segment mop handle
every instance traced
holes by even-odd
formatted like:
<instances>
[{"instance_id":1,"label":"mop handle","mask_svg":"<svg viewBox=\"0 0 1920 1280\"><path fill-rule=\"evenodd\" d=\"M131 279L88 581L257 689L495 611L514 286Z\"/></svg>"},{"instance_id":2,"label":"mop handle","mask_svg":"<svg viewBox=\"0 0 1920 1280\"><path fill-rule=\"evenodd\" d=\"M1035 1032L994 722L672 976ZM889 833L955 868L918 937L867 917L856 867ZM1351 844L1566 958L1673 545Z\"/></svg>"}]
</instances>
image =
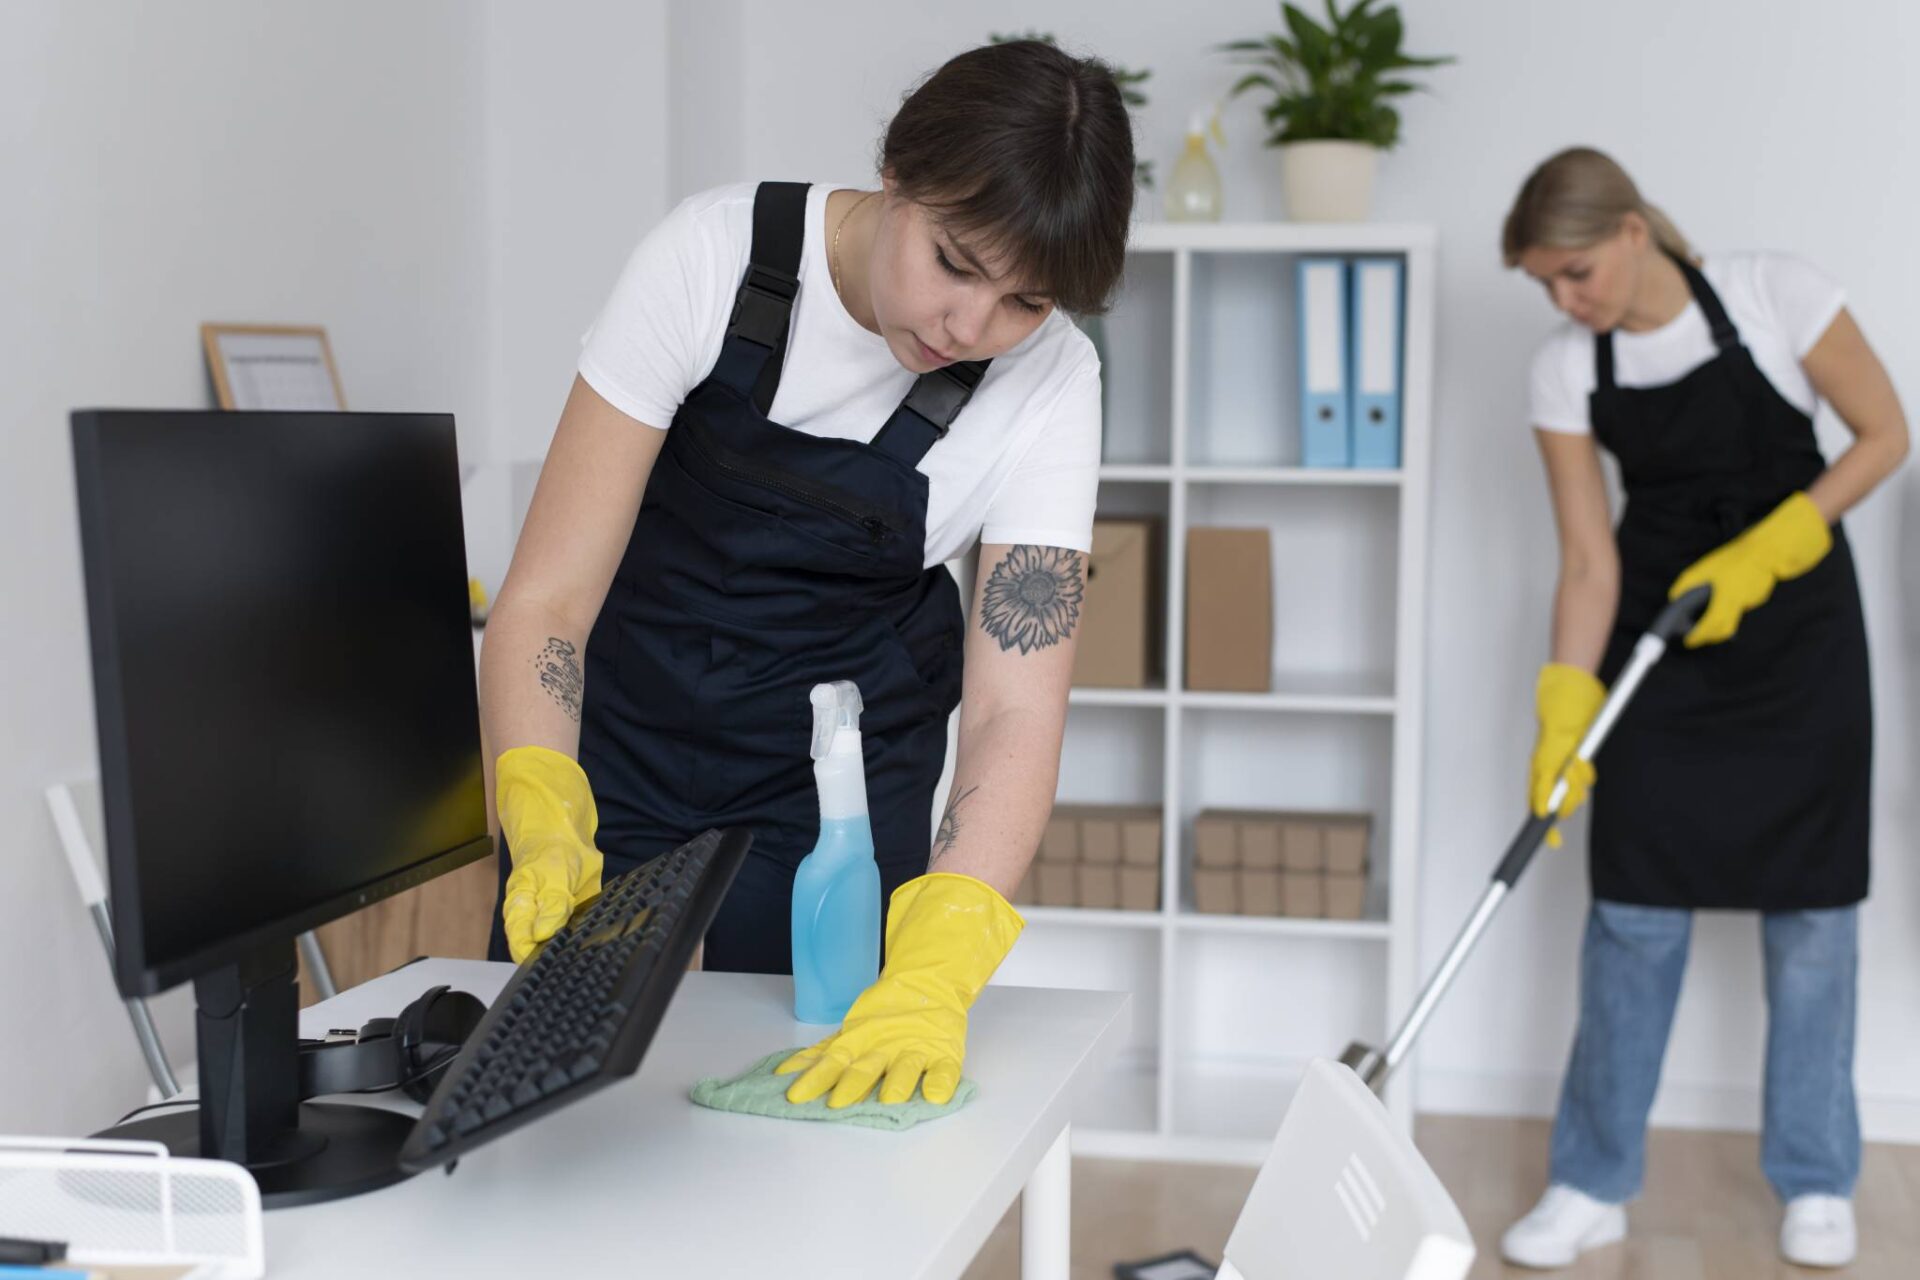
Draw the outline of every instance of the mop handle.
<instances>
[{"instance_id":1,"label":"mop handle","mask_svg":"<svg viewBox=\"0 0 1920 1280\"><path fill-rule=\"evenodd\" d=\"M1563 775L1553 791L1546 816L1538 818L1531 813L1509 847L1492 880L1385 1050L1367 1065L1362 1077L1377 1091L1410 1050L1439 1001L1488 926L1501 903L1544 840L1568 786ZM1668 604L1636 643L1633 655L1574 753L1579 760L1591 760L1647 673L1664 654L1670 642L1690 630L1710 600L1711 588L1702 585Z\"/></svg>"},{"instance_id":2,"label":"mop handle","mask_svg":"<svg viewBox=\"0 0 1920 1280\"><path fill-rule=\"evenodd\" d=\"M1711 586L1701 585L1669 603L1637 641L1629 661L1574 752L1572 759L1591 761L1649 671L1662 658L1671 642L1691 630L1711 599ZM1512 887L1557 820L1556 815L1569 786L1563 772L1550 795L1545 816L1530 815L1508 849L1493 878Z\"/></svg>"}]
</instances>

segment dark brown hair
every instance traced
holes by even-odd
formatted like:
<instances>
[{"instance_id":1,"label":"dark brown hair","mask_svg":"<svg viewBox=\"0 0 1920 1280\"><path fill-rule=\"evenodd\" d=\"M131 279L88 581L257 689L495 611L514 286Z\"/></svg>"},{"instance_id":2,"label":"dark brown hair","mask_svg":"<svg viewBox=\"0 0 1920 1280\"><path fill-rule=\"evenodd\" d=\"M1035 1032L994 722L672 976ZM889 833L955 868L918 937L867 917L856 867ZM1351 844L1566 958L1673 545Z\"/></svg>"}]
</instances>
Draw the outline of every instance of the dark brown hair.
<instances>
[{"instance_id":1,"label":"dark brown hair","mask_svg":"<svg viewBox=\"0 0 1920 1280\"><path fill-rule=\"evenodd\" d=\"M1074 57L1042 41L1020 40L972 49L949 60L908 95L889 125L879 151L882 172L892 177L900 193L925 207L950 230L978 251L1005 255L1016 278L1073 314L1097 314L1106 310L1123 271L1136 169L1130 118L1111 70L1099 60Z\"/></svg>"}]
</instances>

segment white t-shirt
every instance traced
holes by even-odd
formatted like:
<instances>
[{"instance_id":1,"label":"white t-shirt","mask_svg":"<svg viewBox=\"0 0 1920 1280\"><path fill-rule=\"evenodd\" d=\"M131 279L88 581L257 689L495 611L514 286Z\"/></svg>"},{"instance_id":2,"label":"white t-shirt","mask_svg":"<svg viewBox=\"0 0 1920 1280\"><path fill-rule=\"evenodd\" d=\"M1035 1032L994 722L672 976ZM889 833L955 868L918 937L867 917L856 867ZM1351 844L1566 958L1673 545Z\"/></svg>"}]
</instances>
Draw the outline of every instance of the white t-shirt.
<instances>
[{"instance_id":1,"label":"white t-shirt","mask_svg":"<svg viewBox=\"0 0 1920 1280\"><path fill-rule=\"evenodd\" d=\"M977 539L991 543L1036 544L1090 552L1101 442L1100 365L1092 345L1066 315L1056 310L1020 344L996 360L945 438L932 448L918 467L929 479L925 564L930 567L967 552ZM716 364L736 293L750 258L754 182L718 187L686 199L640 243L583 343L578 372L609 404L643 423L665 430L682 401ZM832 286L827 259L826 197L834 187L816 183L809 192L795 312L780 383L769 414L774 421L815 436L871 441L908 392L917 376L897 363L883 338L854 321Z\"/></svg>"},{"instance_id":2,"label":"white t-shirt","mask_svg":"<svg viewBox=\"0 0 1920 1280\"><path fill-rule=\"evenodd\" d=\"M1705 257L1700 268L1763 374L1787 401L1811 416L1819 399L1800 362L1844 307L1845 295L1839 286L1803 259L1784 253L1758 251ZM1531 425L1572 435L1590 433L1589 397L1596 385L1593 333L1569 320L1550 333L1533 358L1530 383ZM1675 382L1716 354L1708 323L1697 301L1690 300L1682 313L1657 329L1638 333L1614 332L1614 381L1621 387L1659 386Z\"/></svg>"}]
</instances>

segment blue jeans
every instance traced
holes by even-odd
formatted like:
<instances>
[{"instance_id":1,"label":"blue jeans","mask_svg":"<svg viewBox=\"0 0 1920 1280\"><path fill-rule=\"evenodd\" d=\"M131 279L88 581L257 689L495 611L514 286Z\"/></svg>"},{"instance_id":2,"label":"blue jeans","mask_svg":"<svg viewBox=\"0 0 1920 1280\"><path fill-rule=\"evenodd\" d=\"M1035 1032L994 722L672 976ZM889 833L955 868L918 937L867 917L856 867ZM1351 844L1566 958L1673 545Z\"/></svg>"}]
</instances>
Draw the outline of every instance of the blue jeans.
<instances>
[{"instance_id":1,"label":"blue jeans","mask_svg":"<svg viewBox=\"0 0 1920 1280\"><path fill-rule=\"evenodd\" d=\"M1611 1204L1637 1196L1643 1181L1646 1129L1688 954L1693 913L1680 909L1594 901L1588 920L1582 952L1580 1020L1551 1142L1551 1179ZM1761 1163L1766 1177L1783 1201L1805 1194L1851 1195L1861 1163L1861 1142L1853 1084L1858 936L1857 907L1764 914L1763 933L1769 1011Z\"/></svg>"}]
</instances>

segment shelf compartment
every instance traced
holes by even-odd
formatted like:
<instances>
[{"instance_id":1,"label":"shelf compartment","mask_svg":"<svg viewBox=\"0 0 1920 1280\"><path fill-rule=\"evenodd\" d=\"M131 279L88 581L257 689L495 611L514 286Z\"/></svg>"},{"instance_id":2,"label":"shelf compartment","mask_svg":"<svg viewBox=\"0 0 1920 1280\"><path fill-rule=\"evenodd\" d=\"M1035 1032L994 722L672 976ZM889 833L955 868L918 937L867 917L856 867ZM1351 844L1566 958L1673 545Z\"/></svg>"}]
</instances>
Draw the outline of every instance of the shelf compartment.
<instances>
[{"instance_id":1,"label":"shelf compartment","mask_svg":"<svg viewBox=\"0 0 1920 1280\"><path fill-rule=\"evenodd\" d=\"M1164 802L1165 716L1161 707L1135 702L1081 702L1070 696L1055 802L1066 805L1158 806ZM1075 693L1116 693L1137 691L1088 691Z\"/></svg>"},{"instance_id":2,"label":"shelf compartment","mask_svg":"<svg viewBox=\"0 0 1920 1280\"><path fill-rule=\"evenodd\" d=\"M1395 669L1399 538L1399 491L1395 488L1287 488L1209 485L1193 487L1188 503L1188 527L1266 527L1271 537L1273 621L1272 695L1355 701L1347 709L1384 712L1396 691L1390 673ZM1181 600L1183 627L1187 601Z\"/></svg>"},{"instance_id":3,"label":"shelf compartment","mask_svg":"<svg viewBox=\"0 0 1920 1280\"><path fill-rule=\"evenodd\" d=\"M1192 252L1190 260L1186 461L1199 467L1298 469L1303 455L1299 414L1300 384L1296 272L1301 256L1355 252L1314 247L1276 251Z\"/></svg>"},{"instance_id":4,"label":"shelf compartment","mask_svg":"<svg viewBox=\"0 0 1920 1280\"><path fill-rule=\"evenodd\" d=\"M1391 810L1393 721L1383 717L1339 717L1233 709L1192 708L1184 712L1176 847L1180 852L1178 927L1182 928L1310 938L1370 938L1387 935L1388 868L1394 830ZM1202 811L1219 809L1268 811L1365 813L1369 815L1367 891L1359 921L1277 916L1241 916L1194 911L1191 873L1194 866L1194 821Z\"/></svg>"},{"instance_id":5,"label":"shelf compartment","mask_svg":"<svg viewBox=\"0 0 1920 1280\"><path fill-rule=\"evenodd\" d=\"M1171 992L1170 1044L1166 1058L1172 1074L1171 1134L1199 1139L1271 1141L1309 1058L1335 1058L1355 1039L1376 1042L1384 1022L1385 949L1366 939L1337 940L1181 931L1176 941Z\"/></svg>"},{"instance_id":6,"label":"shelf compartment","mask_svg":"<svg viewBox=\"0 0 1920 1280\"><path fill-rule=\"evenodd\" d=\"M1103 462L1124 465L1167 465L1172 457L1175 263L1169 254L1128 255L1120 296L1108 315L1081 322L1100 351L1102 363Z\"/></svg>"}]
</instances>

